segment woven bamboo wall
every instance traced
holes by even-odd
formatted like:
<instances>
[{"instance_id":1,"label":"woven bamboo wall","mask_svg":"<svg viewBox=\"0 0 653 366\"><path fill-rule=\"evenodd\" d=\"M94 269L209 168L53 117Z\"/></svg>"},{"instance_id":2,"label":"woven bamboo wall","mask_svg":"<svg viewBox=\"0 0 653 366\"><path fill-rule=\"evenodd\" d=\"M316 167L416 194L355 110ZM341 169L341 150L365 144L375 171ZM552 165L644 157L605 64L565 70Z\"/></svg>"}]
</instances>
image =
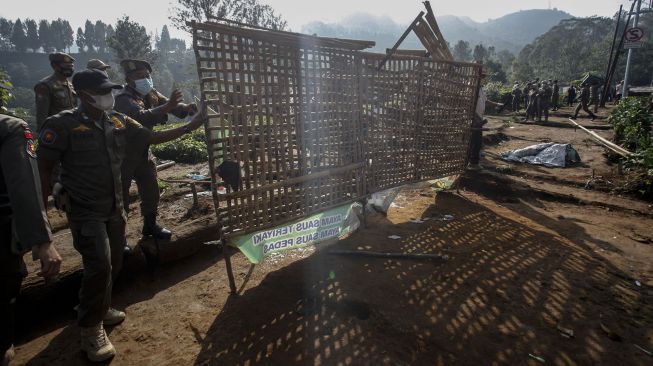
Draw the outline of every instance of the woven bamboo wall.
<instances>
[{"instance_id":1,"label":"woven bamboo wall","mask_svg":"<svg viewBox=\"0 0 653 366\"><path fill-rule=\"evenodd\" d=\"M364 198L368 193L418 180L447 176L464 169L475 87L479 69L478 65L454 63L450 61L434 62L422 57L402 56L391 59L380 74L375 68L382 56L361 52L370 42L341 40L242 28L210 22L192 24L194 31L194 45L203 100L207 102L209 119L206 125L211 172L214 183L221 179L217 176L218 165L227 159L241 164L242 179L237 190L229 189L226 195L214 193L219 223L226 237L271 227L332 207Z\"/></svg>"}]
</instances>

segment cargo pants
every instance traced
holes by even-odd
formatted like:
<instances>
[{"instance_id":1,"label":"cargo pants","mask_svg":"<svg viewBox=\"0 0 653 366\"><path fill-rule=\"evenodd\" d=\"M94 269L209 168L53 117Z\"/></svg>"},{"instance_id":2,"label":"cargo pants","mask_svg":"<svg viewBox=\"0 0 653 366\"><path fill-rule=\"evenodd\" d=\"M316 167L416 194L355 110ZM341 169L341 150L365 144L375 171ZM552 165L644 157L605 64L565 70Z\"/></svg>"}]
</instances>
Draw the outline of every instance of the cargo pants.
<instances>
[{"instance_id":1,"label":"cargo pants","mask_svg":"<svg viewBox=\"0 0 653 366\"><path fill-rule=\"evenodd\" d=\"M2 357L14 342L16 303L16 299L19 294L22 281L27 273L25 264L23 260L23 256L13 253L11 249L12 233L12 228L11 219L7 217L0 217L0 355Z\"/></svg>"},{"instance_id":2,"label":"cargo pants","mask_svg":"<svg viewBox=\"0 0 653 366\"><path fill-rule=\"evenodd\" d=\"M96 326L101 323L110 306L113 282L121 270L123 258L123 246L125 234L125 221L121 215L115 215L106 221L78 221L69 219L74 248L81 254L83 263L83 274L81 286L79 293L78 323L79 327L87 327Z\"/></svg>"},{"instance_id":3,"label":"cargo pants","mask_svg":"<svg viewBox=\"0 0 653 366\"><path fill-rule=\"evenodd\" d=\"M123 188L123 201L126 212L129 206L129 190L132 180L136 181L137 186L140 199L141 215L144 216L157 214L160 195L157 179L156 165L152 154L148 151L148 156L136 158L128 158L123 161L121 169L121 173Z\"/></svg>"}]
</instances>

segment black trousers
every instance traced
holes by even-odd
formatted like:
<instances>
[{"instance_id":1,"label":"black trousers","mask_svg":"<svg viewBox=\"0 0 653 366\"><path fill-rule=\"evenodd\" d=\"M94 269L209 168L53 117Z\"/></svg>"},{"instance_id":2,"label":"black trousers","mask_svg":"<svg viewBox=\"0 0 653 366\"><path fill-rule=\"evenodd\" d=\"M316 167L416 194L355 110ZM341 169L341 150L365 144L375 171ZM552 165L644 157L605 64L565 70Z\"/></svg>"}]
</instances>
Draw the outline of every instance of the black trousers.
<instances>
[{"instance_id":1,"label":"black trousers","mask_svg":"<svg viewBox=\"0 0 653 366\"><path fill-rule=\"evenodd\" d=\"M26 267L21 255L14 254L11 250L12 228L11 223L11 219L6 217L0 217L0 356L4 354L14 342L16 305L16 299L19 294L22 281L27 273Z\"/></svg>"}]
</instances>

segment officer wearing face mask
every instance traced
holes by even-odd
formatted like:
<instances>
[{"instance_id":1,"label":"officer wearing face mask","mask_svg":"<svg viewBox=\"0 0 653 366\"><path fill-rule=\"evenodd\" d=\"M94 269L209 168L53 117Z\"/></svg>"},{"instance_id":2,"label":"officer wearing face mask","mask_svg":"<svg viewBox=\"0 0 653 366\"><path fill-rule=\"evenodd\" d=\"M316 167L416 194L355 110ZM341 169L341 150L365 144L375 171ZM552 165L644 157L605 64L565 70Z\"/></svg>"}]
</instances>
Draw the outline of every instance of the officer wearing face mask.
<instances>
[{"instance_id":1,"label":"officer wearing face mask","mask_svg":"<svg viewBox=\"0 0 653 366\"><path fill-rule=\"evenodd\" d=\"M122 265L126 218L122 198L121 166L126 156L144 154L149 145L170 141L192 131L202 125L204 116L198 113L194 116L192 121L184 126L164 131L153 132L132 119L113 110L114 104L113 89L122 89L121 85L112 83L102 70L85 70L74 74L73 83L81 101L79 108L62 112L45 120L40 133L37 154L43 194L46 201L50 193L49 177L56 162L62 162L61 187L52 191L59 208L65 211L70 225L74 248L81 254L84 268L79 298L78 323L81 329L81 347L91 361L100 362L115 356L115 350L104 330L104 326L116 325L125 319L125 313L110 307L111 303L112 284Z\"/></svg>"},{"instance_id":2,"label":"officer wearing face mask","mask_svg":"<svg viewBox=\"0 0 653 366\"><path fill-rule=\"evenodd\" d=\"M36 111L37 131L40 131L45 119L64 110L72 109L77 106L77 97L73 87L69 79L73 74L74 70L74 58L67 54L58 52L49 54L49 60L54 71L52 75L39 81L34 87L36 100Z\"/></svg>"},{"instance_id":3,"label":"officer wearing face mask","mask_svg":"<svg viewBox=\"0 0 653 366\"><path fill-rule=\"evenodd\" d=\"M127 83L124 88L116 97L115 110L133 118L145 127L151 129L158 124L163 124L167 122L169 113L181 118L194 114L198 111L196 104L187 104L181 103L182 97L180 90L174 90L169 99L154 89L151 77L152 69L147 61L127 59L123 60L120 64L124 71ZM172 234L169 230L158 225L156 221L159 199L159 188L157 182L156 166L151 152L148 148L143 154L136 156L128 156L122 167L124 201L128 203L129 189L132 179L136 181L141 202L141 212L144 222L142 232L144 236L152 236L158 239L169 240Z\"/></svg>"}]
</instances>

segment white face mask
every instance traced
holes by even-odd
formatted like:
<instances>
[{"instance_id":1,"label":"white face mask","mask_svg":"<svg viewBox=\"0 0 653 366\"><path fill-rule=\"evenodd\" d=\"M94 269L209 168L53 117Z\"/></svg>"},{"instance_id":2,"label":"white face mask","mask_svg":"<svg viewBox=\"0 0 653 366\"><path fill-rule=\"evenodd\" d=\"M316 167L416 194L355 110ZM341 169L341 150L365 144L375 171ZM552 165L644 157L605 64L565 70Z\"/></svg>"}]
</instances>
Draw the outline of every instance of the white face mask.
<instances>
[{"instance_id":1,"label":"white face mask","mask_svg":"<svg viewBox=\"0 0 653 366\"><path fill-rule=\"evenodd\" d=\"M142 78L144 79L139 79L134 81L135 86L135 90L142 95L145 95L149 93L153 88L153 80L150 78Z\"/></svg>"},{"instance_id":2,"label":"white face mask","mask_svg":"<svg viewBox=\"0 0 653 366\"><path fill-rule=\"evenodd\" d=\"M94 102L89 103L99 110L108 111L113 109L115 101L113 94L111 92L103 95L90 95L94 100Z\"/></svg>"}]
</instances>

